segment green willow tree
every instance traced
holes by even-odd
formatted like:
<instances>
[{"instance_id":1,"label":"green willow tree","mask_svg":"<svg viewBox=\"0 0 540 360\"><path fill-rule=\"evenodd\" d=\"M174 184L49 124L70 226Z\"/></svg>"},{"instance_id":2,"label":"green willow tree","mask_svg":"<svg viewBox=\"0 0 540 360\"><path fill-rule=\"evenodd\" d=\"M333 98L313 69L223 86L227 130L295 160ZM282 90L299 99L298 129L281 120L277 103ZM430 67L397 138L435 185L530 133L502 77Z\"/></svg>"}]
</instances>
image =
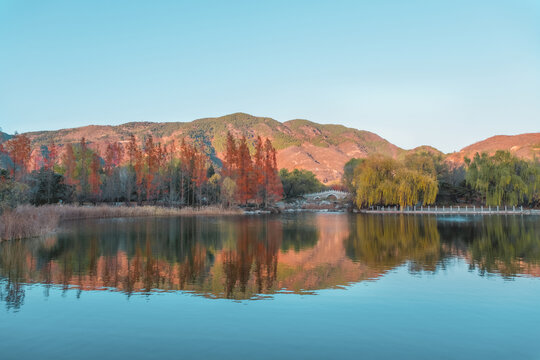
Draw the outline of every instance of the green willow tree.
<instances>
[{"instance_id":1,"label":"green willow tree","mask_svg":"<svg viewBox=\"0 0 540 360\"><path fill-rule=\"evenodd\" d=\"M472 161L469 159L465 159L467 166L466 181L473 189L477 191L486 205L494 206L507 205L532 204L540 199L540 165L536 160L532 162L517 158L507 151L497 151L492 157L485 153L475 155Z\"/></svg>"},{"instance_id":2,"label":"green willow tree","mask_svg":"<svg viewBox=\"0 0 540 360\"><path fill-rule=\"evenodd\" d=\"M319 192L324 190L325 186L318 180L313 172L304 169L300 170L296 169L290 172L286 169L281 169L279 173L280 178L283 185L283 191L286 199L290 199L309 193Z\"/></svg>"},{"instance_id":3,"label":"green willow tree","mask_svg":"<svg viewBox=\"0 0 540 360\"><path fill-rule=\"evenodd\" d=\"M420 202L425 205L434 203L438 190L438 183L436 177L430 174L417 170L406 168L404 164L391 158L379 156L374 156L366 159L356 167L353 181L353 185L356 191L356 195L355 199L357 207L363 207L375 205L398 205L402 208L406 206L414 205Z\"/></svg>"}]
</instances>

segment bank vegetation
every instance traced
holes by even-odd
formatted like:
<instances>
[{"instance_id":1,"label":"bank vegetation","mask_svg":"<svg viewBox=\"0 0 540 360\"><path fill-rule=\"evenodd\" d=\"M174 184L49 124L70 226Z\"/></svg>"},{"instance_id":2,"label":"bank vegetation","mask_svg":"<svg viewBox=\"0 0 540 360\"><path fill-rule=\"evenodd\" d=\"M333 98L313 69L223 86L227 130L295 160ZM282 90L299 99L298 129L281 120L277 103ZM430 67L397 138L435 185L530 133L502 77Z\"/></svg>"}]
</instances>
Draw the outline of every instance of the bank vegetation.
<instances>
[{"instance_id":1,"label":"bank vegetation","mask_svg":"<svg viewBox=\"0 0 540 360\"><path fill-rule=\"evenodd\" d=\"M535 208L540 206L540 163L537 159L527 160L518 158L507 151L498 151L494 154L477 154L471 159L466 158L464 165L456 166L445 161L443 155L426 151L409 153L400 160L377 155L362 159L353 159L346 164L344 169L343 184L354 196L355 205L359 208L367 208L375 206L397 206L401 208L408 206L437 204L444 205L464 204L494 206L520 206Z\"/></svg>"},{"instance_id":2,"label":"bank vegetation","mask_svg":"<svg viewBox=\"0 0 540 360\"><path fill-rule=\"evenodd\" d=\"M253 210L275 208L276 203L284 198L295 197L324 188L311 172L282 170L278 173L275 148L270 140L258 137L249 142L245 137L236 138L228 132L226 139L224 158L219 160L204 138L196 138L187 142L183 140L178 144L173 140L165 144L155 143L151 135L139 139L132 135L121 141L108 143L105 148L99 149L82 138L77 142L58 145L54 143L35 149L26 135L17 135L0 145L0 239L14 239L41 235L55 229L61 221L73 219L148 216L217 215L242 213L242 209Z\"/></svg>"}]
</instances>

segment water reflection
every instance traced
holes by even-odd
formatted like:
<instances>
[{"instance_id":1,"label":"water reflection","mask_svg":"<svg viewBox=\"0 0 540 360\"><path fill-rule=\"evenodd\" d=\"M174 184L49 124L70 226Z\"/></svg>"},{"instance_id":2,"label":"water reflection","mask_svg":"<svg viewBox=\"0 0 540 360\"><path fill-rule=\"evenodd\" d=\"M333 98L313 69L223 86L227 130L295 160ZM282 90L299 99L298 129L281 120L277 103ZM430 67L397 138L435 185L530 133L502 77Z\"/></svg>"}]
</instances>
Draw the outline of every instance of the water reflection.
<instances>
[{"instance_id":1,"label":"water reflection","mask_svg":"<svg viewBox=\"0 0 540 360\"><path fill-rule=\"evenodd\" d=\"M470 217L457 219L422 216L352 216L341 214L301 214L289 216L265 217L147 219L124 219L71 223L66 230L45 239L7 242L0 245L0 299L10 308L19 308L24 302L25 286L36 283L68 289L75 288L79 291L104 289L121 291L127 294L181 290L212 298L253 299L269 296L276 292L310 293L320 289L333 288L368 279L375 279L395 267L407 264L411 272L438 272L450 258L460 257L465 259L471 270L477 270L480 275L498 274L508 278L518 275L540 276L540 221L533 217Z\"/></svg>"},{"instance_id":2,"label":"water reflection","mask_svg":"<svg viewBox=\"0 0 540 360\"><path fill-rule=\"evenodd\" d=\"M384 271L396 267L409 260L412 271L424 270L435 271L444 253L441 243L436 218L430 217L388 215L359 216L351 224L352 229L351 234L346 240L347 255L354 260L364 263L370 267Z\"/></svg>"}]
</instances>

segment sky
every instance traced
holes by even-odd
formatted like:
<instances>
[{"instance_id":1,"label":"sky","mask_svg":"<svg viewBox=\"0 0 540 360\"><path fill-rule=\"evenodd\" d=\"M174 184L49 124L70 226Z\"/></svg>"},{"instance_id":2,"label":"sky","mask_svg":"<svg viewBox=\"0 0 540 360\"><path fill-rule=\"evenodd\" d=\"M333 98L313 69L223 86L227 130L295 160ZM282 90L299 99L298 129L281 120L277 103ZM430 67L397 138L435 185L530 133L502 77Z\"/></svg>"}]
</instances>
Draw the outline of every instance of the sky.
<instances>
[{"instance_id":1,"label":"sky","mask_svg":"<svg viewBox=\"0 0 540 360\"><path fill-rule=\"evenodd\" d=\"M432 145L446 152L456 151L467 145L497 134L515 134L540 131L540 0L479 0L417 1L413 0L343 1L204 1L0 0L0 127L8 133L67 128L94 124L113 125L133 121L185 121L242 112L283 121L300 118L322 123L334 123L374 132L395 144L407 149L422 145Z\"/></svg>"}]
</instances>

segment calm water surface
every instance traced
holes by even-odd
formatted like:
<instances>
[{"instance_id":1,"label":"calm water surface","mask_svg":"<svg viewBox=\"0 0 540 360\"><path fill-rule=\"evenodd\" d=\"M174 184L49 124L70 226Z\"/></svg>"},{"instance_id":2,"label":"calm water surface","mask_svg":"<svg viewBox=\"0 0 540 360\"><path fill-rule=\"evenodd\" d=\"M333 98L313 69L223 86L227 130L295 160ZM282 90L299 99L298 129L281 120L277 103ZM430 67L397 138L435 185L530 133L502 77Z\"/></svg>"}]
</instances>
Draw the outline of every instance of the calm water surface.
<instances>
[{"instance_id":1,"label":"calm water surface","mask_svg":"<svg viewBox=\"0 0 540 360\"><path fill-rule=\"evenodd\" d=\"M261 359L290 358L329 359L342 358L481 359L540 359L540 217L506 216L476 217L310 214L259 217L238 217L119 219L68 223L62 231L42 239L0 243L0 359L113 359L180 358Z\"/></svg>"}]
</instances>

